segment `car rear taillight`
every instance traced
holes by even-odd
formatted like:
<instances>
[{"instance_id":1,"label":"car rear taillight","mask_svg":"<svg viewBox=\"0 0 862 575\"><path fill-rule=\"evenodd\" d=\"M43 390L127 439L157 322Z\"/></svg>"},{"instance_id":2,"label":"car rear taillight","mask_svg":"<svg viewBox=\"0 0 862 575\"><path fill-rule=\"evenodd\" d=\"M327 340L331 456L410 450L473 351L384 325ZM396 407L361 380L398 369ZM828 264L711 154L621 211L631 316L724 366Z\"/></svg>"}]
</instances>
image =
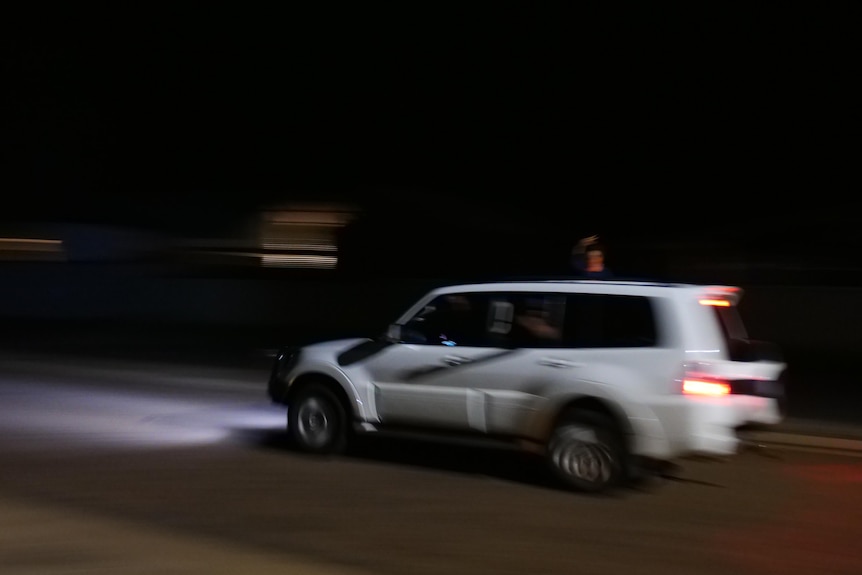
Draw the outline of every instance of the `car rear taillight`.
<instances>
[{"instance_id":1,"label":"car rear taillight","mask_svg":"<svg viewBox=\"0 0 862 575\"><path fill-rule=\"evenodd\" d=\"M684 395L720 397L731 394L733 390L730 381L716 372L716 367L709 362L696 361L687 363L683 366L682 376L677 382L679 391Z\"/></svg>"},{"instance_id":2,"label":"car rear taillight","mask_svg":"<svg viewBox=\"0 0 862 575\"><path fill-rule=\"evenodd\" d=\"M687 377L682 380L682 393L688 395L711 396L722 396L731 394L731 386L728 382L715 379L710 379L695 377Z\"/></svg>"},{"instance_id":3,"label":"car rear taillight","mask_svg":"<svg viewBox=\"0 0 862 575\"><path fill-rule=\"evenodd\" d=\"M698 300L701 305L717 307L730 307L731 303L727 299L715 298L702 298Z\"/></svg>"}]
</instances>

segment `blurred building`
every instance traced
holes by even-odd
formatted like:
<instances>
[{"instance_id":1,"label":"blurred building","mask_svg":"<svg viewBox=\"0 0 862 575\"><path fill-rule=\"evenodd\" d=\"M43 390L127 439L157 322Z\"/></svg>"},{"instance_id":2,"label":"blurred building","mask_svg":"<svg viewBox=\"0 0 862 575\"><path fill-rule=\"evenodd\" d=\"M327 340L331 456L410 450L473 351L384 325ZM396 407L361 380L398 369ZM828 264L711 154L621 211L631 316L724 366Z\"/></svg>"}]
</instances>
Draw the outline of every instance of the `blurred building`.
<instances>
[{"instance_id":1,"label":"blurred building","mask_svg":"<svg viewBox=\"0 0 862 575\"><path fill-rule=\"evenodd\" d=\"M340 234L347 225L358 216L358 211L355 207L343 204L325 204L291 203L265 209L260 215L258 234L260 251L260 264L265 267L337 269L339 261Z\"/></svg>"},{"instance_id":2,"label":"blurred building","mask_svg":"<svg viewBox=\"0 0 862 575\"><path fill-rule=\"evenodd\" d=\"M113 226L70 223L53 223L32 222L0 225L0 261L31 262L104 263L136 262L154 259L167 248L168 240L163 234L147 230Z\"/></svg>"},{"instance_id":3,"label":"blurred building","mask_svg":"<svg viewBox=\"0 0 862 575\"><path fill-rule=\"evenodd\" d=\"M175 261L192 266L203 266L227 268L279 268L289 270L336 270L339 265L341 243L340 236L345 227L362 213L356 206L343 203L288 202L266 206L252 213L237 215L235 224L217 237L206 237L182 238L178 240L174 254Z\"/></svg>"}]
</instances>

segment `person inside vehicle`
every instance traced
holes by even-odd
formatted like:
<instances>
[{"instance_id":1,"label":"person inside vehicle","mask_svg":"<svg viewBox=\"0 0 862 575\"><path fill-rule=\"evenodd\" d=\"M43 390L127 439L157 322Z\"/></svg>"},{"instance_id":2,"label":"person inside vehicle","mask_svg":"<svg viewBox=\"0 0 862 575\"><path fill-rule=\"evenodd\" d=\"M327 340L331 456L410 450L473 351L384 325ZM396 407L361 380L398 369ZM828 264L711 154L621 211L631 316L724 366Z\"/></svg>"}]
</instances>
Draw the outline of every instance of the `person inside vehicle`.
<instances>
[{"instance_id":1,"label":"person inside vehicle","mask_svg":"<svg viewBox=\"0 0 862 575\"><path fill-rule=\"evenodd\" d=\"M599 242L599 238L596 234L581 239L573 248L570 261L572 266L578 275L584 279L609 279L613 277L613 272L605 265L605 247Z\"/></svg>"},{"instance_id":2,"label":"person inside vehicle","mask_svg":"<svg viewBox=\"0 0 862 575\"><path fill-rule=\"evenodd\" d=\"M536 309L530 309L517 316L516 323L523 331L524 336L529 340L559 340L561 337L561 332L559 328L552 325L547 311Z\"/></svg>"}]
</instances>

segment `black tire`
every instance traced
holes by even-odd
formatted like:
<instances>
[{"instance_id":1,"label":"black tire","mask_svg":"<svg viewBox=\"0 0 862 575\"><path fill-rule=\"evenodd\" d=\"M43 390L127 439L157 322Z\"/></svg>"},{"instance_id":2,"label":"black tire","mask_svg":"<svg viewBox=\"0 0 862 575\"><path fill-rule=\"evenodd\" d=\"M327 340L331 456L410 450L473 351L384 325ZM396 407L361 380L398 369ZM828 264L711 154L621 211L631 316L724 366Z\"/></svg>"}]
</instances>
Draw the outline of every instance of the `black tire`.
<instances>
[{"instance_id":1,"label":"black tire","mask_svg":"<svg viewBox=\"0 0 862 575\"><path fill-rule=\"evenodd\" d=\"M304 452L319 454L340 454L347 448L348 422L344 406L334 392L322 383L309 383L303 385L290 400L288 406L288 433L291 441L296 448Z\"/></svg>"},{"instance_id":2,"label":"black tire","mask_svg":"<svg viewBox=\"0 0 862 575\"><path fill-rule=\"evenodd\" d=\"M604 492L621 485L624 480L626 455L621 434L610 418L596 412L581 410L573 410L564 414L553 431L548 443L547 460L553 474L565 486L576 491L592 493Z\"/></svg>"}]
</instances>

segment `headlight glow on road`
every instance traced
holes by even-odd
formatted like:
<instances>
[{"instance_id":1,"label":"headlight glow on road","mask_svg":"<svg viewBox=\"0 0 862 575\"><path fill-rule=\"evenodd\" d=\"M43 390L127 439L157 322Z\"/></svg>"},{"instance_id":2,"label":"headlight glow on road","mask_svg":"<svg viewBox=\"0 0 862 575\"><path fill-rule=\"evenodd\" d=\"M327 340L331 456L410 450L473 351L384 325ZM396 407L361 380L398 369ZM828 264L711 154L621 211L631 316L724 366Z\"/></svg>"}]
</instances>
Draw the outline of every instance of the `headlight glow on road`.
<instances>
[{"instance_id":1,"label":"headlight glow on road","mask_svg":"<svg viewBox=\"0 0 862 575\"><path fill-rule=\"evenodd\" d=\"M0 422L0 431L23 449L34 447L52 450L63 449L80 449L82 444L94 449L154 449L211 444L229 440L237 431L248 432L285 429L285 413L262 399L250 404L247 400L203 395L200 399L183 396L161 396L154 393L121 391L104 388L78 388L38 385L20 389L12 395L0 394L8 408L17 403Z\"/></svg>"}]
</instances>

